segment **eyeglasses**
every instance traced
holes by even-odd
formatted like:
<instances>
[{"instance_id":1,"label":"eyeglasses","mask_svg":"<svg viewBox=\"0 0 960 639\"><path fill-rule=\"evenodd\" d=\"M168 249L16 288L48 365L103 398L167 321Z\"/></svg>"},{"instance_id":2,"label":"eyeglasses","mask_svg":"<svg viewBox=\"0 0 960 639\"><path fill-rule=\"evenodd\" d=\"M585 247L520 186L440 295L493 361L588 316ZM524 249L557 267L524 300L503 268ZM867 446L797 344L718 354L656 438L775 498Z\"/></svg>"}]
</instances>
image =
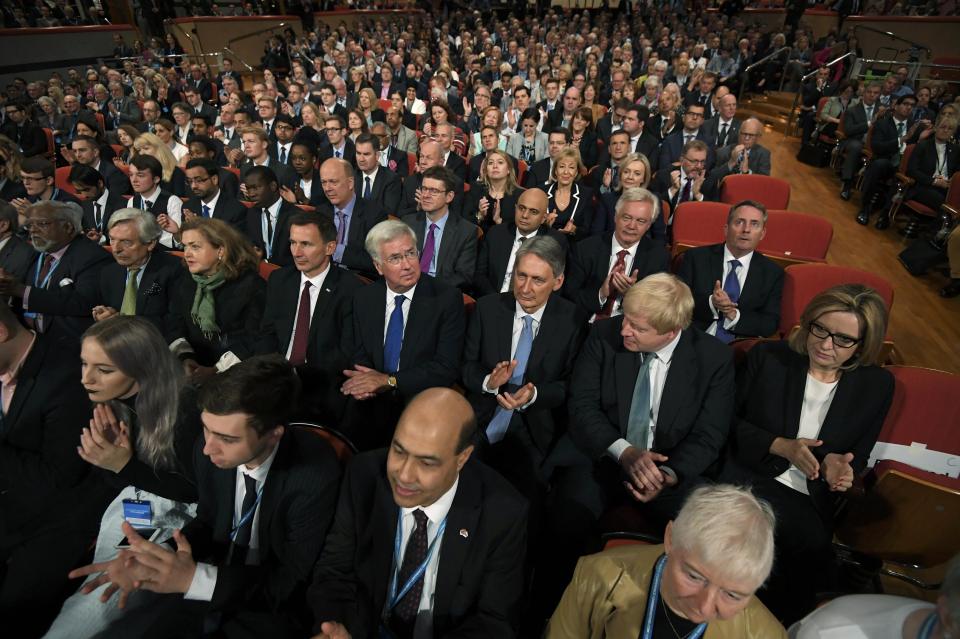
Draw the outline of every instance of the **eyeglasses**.
<instances>
[{"instance_id":1,"label":"eyeglasses","mask_svg":"<svg viewBox=\"0 0 960 639\"><path fill-rule=\"evenodd\" d=\"M190 185L195 184L200 184L208 181L212 178L209 175L208 177L186 178L186 183Z\"/></svg>"},{"instance_id":2,"label":"eyeglasses","mask_svg":"<svg viewBox=\"0 0 960 639\"><path fill-rule=\"evenodd\" d=\"M342 130L340 127L326 127L325 129L328 134L332 132L338 132Z\"/></svg>"},{"instance_id":3,"label":"eyeglasses","mask_svg":"<svg viewBox=\"0 0 960 639\"><path fill-rule=\"evenodd\" d=\"M27 231L38 230L45 230L55 224L56 220L35 220L26 222L23 226Z\"/></svg>"},{"instance_id":4,"label":"eyeglasses","mask_svg":"<svg viewBox=\"0 0 960 639\"><path fill-rule=\"evenodd\" d=\"M27 182L40 182L45 181L46 177L37 177L21 174L21 181L26 183Z\"/></svg>"},{"instance_id":5,"label":"eyeglasses","mask_svg":"<svg viewBox=\"0 0 960 639\"><path fill-rule=\"evenodd\" d=\"M861 340L847 335L832 333L825 327L814 321L811 321L808 326L809 332L815 337L822 340L829 337L837 348L851 348L860 342Z\"/></svg>"},{"instance_id":6,"label":"eyeglasses","mask_svg":"<svg viewBox=\"0 0 960 639\"><path fill-rule=\"evenodd\" d=\"M446 193L448 191L445 189L439 189L431 187L421 187L419 191L423 194L434 195L438 195Z\"/></svg>"},{"instance_id":7,"label":"eyeglasses","mask_svg":"<svg viewBox=\"0 0 960 639\"><path fill-rule=\"evenodd\" d=\"M695 166L706 166L706 160L704 159L700 160L696 160L684 157L683 161Z\"/></svg>"},{"instance_id":8,"label":"eyeglasses","mask_svg":"<svg viewBox=\"0 0 960 639\"><path fill-rule=\"evenodd\" d=\"M397 266L406 261L417 261L419 257L417 249L411 249L401 254L393 254L385 258L385 262L393 266Z\"/></svg>"}]
</instances>

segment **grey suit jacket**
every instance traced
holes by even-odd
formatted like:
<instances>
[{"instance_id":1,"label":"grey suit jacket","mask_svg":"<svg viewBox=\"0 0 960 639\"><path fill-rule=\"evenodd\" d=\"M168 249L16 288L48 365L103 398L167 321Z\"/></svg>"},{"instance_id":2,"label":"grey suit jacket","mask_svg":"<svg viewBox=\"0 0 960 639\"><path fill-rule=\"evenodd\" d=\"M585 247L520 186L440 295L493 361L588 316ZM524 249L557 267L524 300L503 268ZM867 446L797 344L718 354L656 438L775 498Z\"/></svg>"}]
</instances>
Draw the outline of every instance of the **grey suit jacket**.
<instances>
[{"instance_id":1,"label":"grey suit jacket","mask_svg":"<svg viewBox=\"0 0 960 639\"><path fill-rule=\"evenodd\" d=\"M449 285L464 289L472 287L476 268L478 240L476 226L461 216L449 211L441 239L439 251L436 258L436 269L435 278ZM418 250L422 252L427 230L425 212L422 211L404 216L400 219L414 230L417 236Z\"/></svg>"},{"instance_id":2,"label":"grey suit jacket","mask_svg":"<svg viewBox=\"0 0 960 639\"><path fill-rule=\"evenodd\" d=\"M405 126L401 125L400 130L397 136L397 142L395 147L405 152L416 154L418 149L418 141L415 132Z\"/></svg>"},{"instance_id":3,"label":"grey suit jacket","mask_svg":"<svg viewBox=\"0 0 960 639\"><path fill-rule=\"evenodd\" d=\"M548 157L549 153L548 148L548 135L538 131L535 136L534 143L534 147L535 161ZM523 134L517 134L510 137L505 151L514 158L519 158L524 141Z\"/></svg>"},{"instance_id":4,"label":"grey suit jacket","mask_svg":"<svg viewBox=\"0 0 960 639\"><path fill-rule=\"evenodd\" d=\"M771 152L760 144L755 144L751 149L749 154L748 163L749 169L752 174L771 175ZM732 173L739 173L739 167L732 170L727 166L733 150L737 144L730 144L718 150L715 168L710 172L710 177L719 179Z\"/></svg>"}]
</instances>

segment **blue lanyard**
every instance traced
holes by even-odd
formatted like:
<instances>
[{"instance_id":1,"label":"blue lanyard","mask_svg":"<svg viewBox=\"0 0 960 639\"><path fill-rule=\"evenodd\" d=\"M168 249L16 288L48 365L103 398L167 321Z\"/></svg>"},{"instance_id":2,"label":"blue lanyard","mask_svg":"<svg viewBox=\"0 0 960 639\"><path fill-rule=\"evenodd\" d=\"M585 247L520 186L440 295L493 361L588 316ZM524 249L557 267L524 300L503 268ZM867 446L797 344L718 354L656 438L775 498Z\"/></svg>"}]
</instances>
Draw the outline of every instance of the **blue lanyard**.
<instances>
[{"instance_id":1,"label":"blue lanyard","mask_svg":"<svg viewBox=\"0 0 960 639\"><path fill-rule=\"evenodd\" d=\"M402 530L402 510L398 514L398 519L395 539L394 568L389 588L387 613L393 609L406 595L417 582L423 577L436 547L443 536L446 524L446 518L440 523L433 541L429 545L425 559L414 571L397 593L397 582L402 561L401 552Z\"/></svg>"},{"instance_id":2,"label":"blue lanyard","mask_svg":"<svg viewBox=\"0 0 960 639\"><path fill-rule=\"evenodd\" d=\"M272 248L276 237L277 229L279 222L279 213L277 217L277 224L273 225L272 234L268 234L268 221L271 214L268 207L262 211L266 214L262 216L261 223L262 229L262 233L265 238L265 257L269 259L272 255Z\"/></svg>"},{"instance_id":3,"label":"blue lanyard","mask_svg":"<svg viewBox=\"0 0 960 639\"><path fill-rule=\"evenodd\" d=\"M39 280L40 272L44 261L47 254L43 252L40 256L37 263L34 281L34 286L36 287L45 289L49 281L56 269L59 262L59 258L53 261L47 274L41 283Z\"/></svg>"},{"instance_id":4,"label":"blue lanyard","mask_svg":"<svg viewBox=\"0 0 960 639\"><path fill-rule=\"evenodd\" d=\"M656 615L656 610L659 600L659 591L662 578L662 574L667 560L667 555L663 554L658 560L656 564L649 592L641 639L651 639L653 634L654 622ZM701 623L684 639L698 639L702 637L707 627L707 623Z\"/></svg>"},{"instance_id":5,"label":"blue lanyard","mask_svg":"<svg viewBox=\"0 0 960 639\"><path fill-rule=\"evenodd\" d=\"M230 534L231 541L235 541L237 535L239 531L249 519L253 517L256 511L261 499L263 491L262 487L258 492L255 502L249 510L241 516L240 521L231 529Z\"/></svg>"},{"instance_id":6,"label":"blue lanyard","mask_svg":"<svg viewBox=\"0 0 960 639\"><path fill-rule=\"evenodd\" d=\"M933 636L933 633L939 622L939 617L937 611L935 610L925 619L917 635L918 639L928 639Z\"/></svg>"}]
</instances>

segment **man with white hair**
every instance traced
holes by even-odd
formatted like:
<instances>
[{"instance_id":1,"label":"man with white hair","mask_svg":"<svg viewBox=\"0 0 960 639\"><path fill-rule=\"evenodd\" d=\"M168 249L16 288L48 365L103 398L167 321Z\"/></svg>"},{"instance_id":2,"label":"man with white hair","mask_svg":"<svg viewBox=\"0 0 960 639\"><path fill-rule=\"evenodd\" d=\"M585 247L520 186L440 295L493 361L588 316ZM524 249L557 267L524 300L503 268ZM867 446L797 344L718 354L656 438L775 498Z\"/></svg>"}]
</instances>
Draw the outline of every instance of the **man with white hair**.
<instances>
[{"instance_id":1,"label":"man with white hair","mask_svg":"<svg viewBox=\"0 0 960 639\"><path fill-rule=\"evenodd\" d=\"M548 639L572 637L599 639L603 637L667 636L700 637L706 633L714 639L786 639L785 629L754 595L769 575L773 564L775 516L770 505L752 495L748 490L728 485L703 486L692 492L675 519L666 528L663 545L625 545L582 558L544 635Z\"/></svg>"}]
</instances>

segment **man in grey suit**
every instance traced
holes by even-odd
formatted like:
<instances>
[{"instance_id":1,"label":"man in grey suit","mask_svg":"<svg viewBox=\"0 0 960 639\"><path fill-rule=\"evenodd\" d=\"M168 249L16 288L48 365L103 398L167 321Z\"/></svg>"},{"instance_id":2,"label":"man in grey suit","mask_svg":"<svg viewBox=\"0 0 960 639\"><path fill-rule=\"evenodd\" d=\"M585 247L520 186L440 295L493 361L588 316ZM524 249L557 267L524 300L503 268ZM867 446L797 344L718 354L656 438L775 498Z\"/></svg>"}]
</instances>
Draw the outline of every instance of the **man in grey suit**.
<instances>
[{"instance_id":1,"label":"man in grey suit","mask_svg":"<svg viewBox=\"0 0 960 639\"><path fill-rule=\"evenodd\" d=\"M472 286L476 267L478 242L476 227L460 215L450 214L449 207L454 198L455 177L447 167L436 166L425 170L419 192L420 211L402 217L402 221L415 230L420 257L420 270L447 284L463 289Z\"/></svg>"},{"instance_id":2,"label":"man in grey suit","mask_svg":"<svg viewBox=\"0 0 960 639\"><path fill-rule=\"evenodd\" d=\"M741 124L737 144L730 144L718 150L716 167L710 172L709 177L718 183L724 177L731 174L748 174L771 175L771 152L758 143L764 131L762 123L757 118L749 118Z\"/></svg>"},{"instance_id":3,"label":"man in grey suit","mask_svg":"<svg viewBox=\"0 0 960 639\"><path fill-rule=\"evenodd\" d=\"M397 106L393 106L386 112L386 122L391 140L391 146L407 153L417 154L417 138L415 132L403 125L403 115L401 110Z\"/></svg>"},{"instance_id":4,"label":"man in grey suit","mask_svg":"<svg viewBox=\"0 0 960 639\"><path fill-rule=\"evenodd\" d=\"M105 126L106 130L115 130L124 124L136 125L142 120L141 110L137 102L124 94L123 86L118 82L111 82L109 86L111 97L106 106L108 111L104 114Z\"/></svg>"},{"instance_id":5,"label":"man in grey suit","mask_svg":"<svg viewBox=\"0 0 960 639\"><path fill-rule=\"evenodd\" d=\"M842 120L843 130L846 136L839 150L844 154L844 160L841 171L841 199L849 200L851 196L851 187L854 177L861 166L862 158L862 152L866 137L871 125L885 112L885 107L879 105L877 101L880 94L880 86L879 82L873 82L865 87L862 93L860 102L850 107L843 113Z\"/></svg>"},{"instance_id":6,"label":"man in grey suit","mask_svg":"<svg viewBox=\"0 0 960 639\"><path fill-rule=\"evenodd\" d=\"M0 270L11 275L19 282L24 282L30 267L36 259L36 254L29 244L17 236L18 224L18 214L15 208L9 203L0 200Z\"/></svg>"}]
</instances>

